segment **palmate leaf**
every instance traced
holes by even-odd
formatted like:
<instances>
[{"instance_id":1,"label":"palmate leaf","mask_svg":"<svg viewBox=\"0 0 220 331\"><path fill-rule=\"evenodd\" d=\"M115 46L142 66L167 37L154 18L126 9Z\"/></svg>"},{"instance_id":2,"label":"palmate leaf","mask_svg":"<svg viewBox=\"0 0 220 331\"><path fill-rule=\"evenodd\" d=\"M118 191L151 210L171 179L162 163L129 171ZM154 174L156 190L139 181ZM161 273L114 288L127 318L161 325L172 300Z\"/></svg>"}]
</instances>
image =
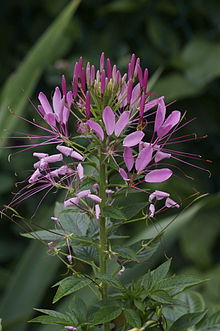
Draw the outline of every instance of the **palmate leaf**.
<instances>
[{"instance_id":1,"label":"palmate leaf","mask_svg":"<svg viewBox=\"0 0 220 331\"><path fill-rule=\"evenodd\" d=\"M44 69L58 57L62 54L57 51L61 42L65 32L74 12L79 4L79 0L75 0L70 2L48 29L30 51L17 70L7 81L2 91L0 98L0 130L5 129L11 130L15 126L17 118L14 116L8 116L8 106L17 114L22 114L28 101L28 99L31 95ZM6 142L2 138L1 145L2 145Z\"/></svg>"},{"instance_id":2,"label":"palmate leaf","mask_svg":"<svg viewBox=\"0 0 220 331\"><path fill-rule=\"evenodd\" d=\"M91 280L85 277L77 275L73 275L66 278L65 278L53 286L59 286L57 291L52 302L55 303L65 296L69 295L81 289L82 288L87 286L91 284L92 282Z\"/></svg>"}]
</instances>

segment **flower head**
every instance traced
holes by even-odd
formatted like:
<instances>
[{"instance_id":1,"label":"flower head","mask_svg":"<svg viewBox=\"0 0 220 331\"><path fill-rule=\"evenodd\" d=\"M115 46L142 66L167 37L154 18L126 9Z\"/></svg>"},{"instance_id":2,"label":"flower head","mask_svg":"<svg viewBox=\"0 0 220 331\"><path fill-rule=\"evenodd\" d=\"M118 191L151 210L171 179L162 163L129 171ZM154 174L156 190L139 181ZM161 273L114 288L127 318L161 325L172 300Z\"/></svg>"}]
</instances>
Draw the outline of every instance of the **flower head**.
<instances>
[{"instance_id":1,"label":"flower head","mask_svg":"<svg viewBox=\"0 0 220 331\"><path fill-rule=\"evenodd\" d=\"M93 212L98 220L102 212L102 199L99 194L99 183L94 184L94 177L89 188L83 186L89 176L85 175L87 164L93 164L100 153L104 155L104 162L110 166L114 172L119 174L123 183L118 186L136 189L142 184L161 183L169 180L175 173L176 166L171 163L174 160L197 167L186 160L186 158L199 159L200 157L194 154L183 152L169 148L174 144L195 138L189 138L184 136L174 137L188 122L182 123L184 115L178 110L169 111L169 105L166 105L164 96L153 98L153 94L148 89L148 69L142 69L140 59L133 54L129 63L127 73L123 75L102 52L100 59L100 67L96 70L94 66L88 63L84 66L82 56L76 63L73 70L72 87L68 92L65 76L61 77L61 88L56 86L51 100L41 91L38 97L40 104L36 109L47 127L31 122L48 133L45 137L29 135L32 139L42 139L41 142L27 145L27 149L48 144L55 144L58 153L49 154L44 152L35 151L32 155L38 159L33 166L33 170L27 181L26 191L21 190L13 200L15 204L36 193L46 188L61 188L67 190L67 196L64 203L65 207L75 206L89 212ZM152 193L146 190L149 197L149 214L152 218L156 212L155 206L157 201L164 200L164 208L178 208L179 204L171 199L169 193L157 190ZM85 141L82 145L78 137L72 136L70 121L75 118L77 125L77 130ZM114 191L108 186L110 179L106 178L106 187L107 203L114 199Z\"/></svg>"}]
</instances>

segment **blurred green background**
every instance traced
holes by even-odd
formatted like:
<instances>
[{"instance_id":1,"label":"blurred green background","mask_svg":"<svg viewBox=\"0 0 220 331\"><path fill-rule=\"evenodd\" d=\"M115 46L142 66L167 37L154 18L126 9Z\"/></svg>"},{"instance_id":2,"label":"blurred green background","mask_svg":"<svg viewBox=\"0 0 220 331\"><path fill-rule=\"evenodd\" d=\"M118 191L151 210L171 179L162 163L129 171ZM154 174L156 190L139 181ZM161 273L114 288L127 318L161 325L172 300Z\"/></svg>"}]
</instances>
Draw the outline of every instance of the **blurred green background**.
<instances>
[{"instance_id":1,"label":"blurred green background","mask_svg":"<svg viewBox=\"0 0 220 331\"><path fill-rule=\"evenodd\" d=\"M100 54L103 50L122 71L126 69L130 54L134 53L141 58L143 66L148 68L151 75L159 76L152 88L152 92L167 96L167 100L177 100L173 108L187 110L187 119L197 117L195 121L182 131L186 134L194 131L200 136L208 134L208 138L183 146L184 150L203 155L205 159L211 159L213 163L201 163L202 167L208 168L212 174L210 179L207 172L187 167L183 168L194 180L185 180L179 175L171 183L171 190L179 197L185 197L197 191L211 195L193 206L180 216L162 244L161 252L155 257L155 264L164 259L165 255L174 256L173 270L177 272L189 272L210 278L209 283L201 288L206 300L210 306L220 305L220 219L219 215L220 195L219 191L220 177L218 169L220 158L220 5L219 0L208 1L204 0L114 0L83 0L79 3L66 0L15 0L1 3L0 18L1 45L0 98L0 122L1 136L15 135L3 130L26 131L33 130L30 125L10 114L8 107L30 120L36 115L30 100L37 106L37 95L41 90L48 94L60 83L60 77L64 72L70 81L74 63L80 55L84 60L98 64ZM0 318L3 318L4 330L26 331L31 330L60 330L54 327L30 325L25 322L31 317L33 307L48 308L54 290L47 290L64 271L56 259L48 256L45 247L38 242L32 242L20 236L22 221L17 225L3 218L0 225ZM13 151L1 150L0 175L1 206L10 202L12 192L16 191L15 182L20 181L26 177L28 169L32 169L33 159L30 152L15 154L8 163L8 154ZM34 222L45 226L53 212L55 195L47 197L33 219ZM27 200L18 209L23 215L29 218L34 214L40 197L34 197ZM1 139L1 146L13 145L11 140ZM15 139L16 144L21 142ZM161 218L160 222L166 221Z\"/></svg>"}]
</instances>

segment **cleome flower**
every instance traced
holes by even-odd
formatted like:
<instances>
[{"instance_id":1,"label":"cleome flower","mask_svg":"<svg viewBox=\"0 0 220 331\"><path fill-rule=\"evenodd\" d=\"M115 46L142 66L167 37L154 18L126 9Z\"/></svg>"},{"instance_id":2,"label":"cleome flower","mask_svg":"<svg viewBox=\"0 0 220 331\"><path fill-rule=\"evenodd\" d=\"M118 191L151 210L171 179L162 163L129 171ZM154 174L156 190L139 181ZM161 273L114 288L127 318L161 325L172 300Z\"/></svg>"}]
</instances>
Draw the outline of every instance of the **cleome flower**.
<instances>
[{"instance_id":1,"label":"cleome flower","mask_svg":"<svg viewBox=\"0 0 220 331\"><path fill-rule=\"evenodd\" d=\"M90 187L85 187L85 183L90 178L85 170L88 163L96 163L97 157L101 152L104 156L104 163L110 166L112 171L117 172L122 181L117 185L119 189L136 189L144 184L165 182L175 175L174 169L179 168L172 163L173 160L202 169L186 159L202 159L198 155L175 150L169 146L191 140L196 140L194 135L178 136L180 129L190 122L183 122L185 116L178 110L169 111L170 105L166 105L164 96L153 98L153 94L148 89L148 69L142 69L140 59L133 54L129 63L127 72L123 75L111 61L102 53L98 70L89 61L84 67L82 57L75 63L71 88L68 92L65 76L61 80L61 87L56 87L51 100L41 91L38 96L40 104L36 109L44 124L28 121L36 127L47 132L46 136L24 134L23 138L27 137L35 142L27 145L13 146L27 149L40 147L50 144L54 144L56 153L50 155L44 152L35 151L32 155L38 159L34 164L31 174L27 179L27 185L18 192L12 201L12 205L16 205L25 199L45 189L59 188L67 191L64 208L74 206L88 212L92 211L97 220L101 217L102 209L102 199L99 190L99 179L94 177ZM146 189L149 205L148 215L153 218L155 213L166 208L179 208L179 204L172 200L169 193L156 190L152 192ZM110 184L111 178L107 176L106 180L105 203L111 204L118 189L113 191ZM75 122L79 137L75 137L70 130ZM158 201L164 205L156 210ZM82 144L78 141L80 137L86 142Z\"/></svg>"}]
</instances>

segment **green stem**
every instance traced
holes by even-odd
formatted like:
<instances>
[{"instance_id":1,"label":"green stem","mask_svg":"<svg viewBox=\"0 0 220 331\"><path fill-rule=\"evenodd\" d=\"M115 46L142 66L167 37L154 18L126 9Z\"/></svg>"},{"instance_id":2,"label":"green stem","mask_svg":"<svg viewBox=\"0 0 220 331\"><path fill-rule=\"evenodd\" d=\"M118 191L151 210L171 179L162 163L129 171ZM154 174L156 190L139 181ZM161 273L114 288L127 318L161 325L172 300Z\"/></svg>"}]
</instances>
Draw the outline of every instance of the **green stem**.
<instances>
[{"instance_id":1,"label":"green stem","mask_svg":"<svg viewBox=\"0 0 220 331\"><path fill-rule=\"evenodd\" d=\"M99 161L100 159L99 167L100 177L100 181L99 194L102 201L100 204L101 214L101 216L99 220L100 238L99 255L99 262L101 276L106 274L106 261L107 257L106 252L108 248L107 236L106 221L105 217L103 215L103 209L106 203L106 168L104 158L104 156L100 150L100 156ZM107 299L107 284L103 283L101 289L102 294L102 298L105 302ZM109 323L105 323L104 325L104 329L105 331L109 331Z\"/></svg>"}]
</instances>

